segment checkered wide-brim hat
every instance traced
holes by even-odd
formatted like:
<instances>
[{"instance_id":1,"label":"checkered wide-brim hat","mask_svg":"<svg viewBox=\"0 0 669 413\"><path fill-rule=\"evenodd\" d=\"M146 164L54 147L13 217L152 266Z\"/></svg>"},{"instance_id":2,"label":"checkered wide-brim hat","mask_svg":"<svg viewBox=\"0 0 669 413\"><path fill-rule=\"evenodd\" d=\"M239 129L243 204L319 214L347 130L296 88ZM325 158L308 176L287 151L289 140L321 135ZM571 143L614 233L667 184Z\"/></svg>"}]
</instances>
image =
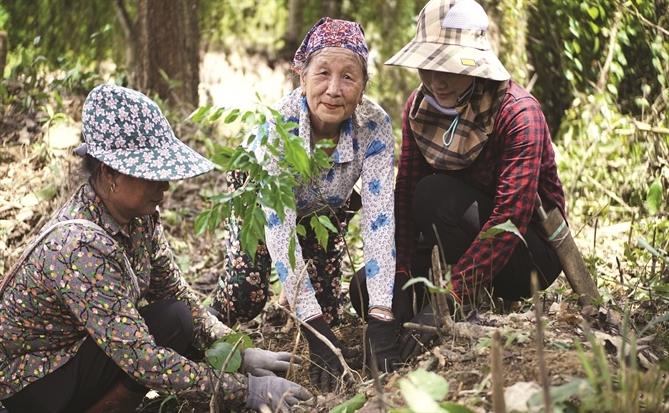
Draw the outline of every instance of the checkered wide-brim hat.
<instances>
[{"instance_id":1,"label":"checkered wide-brim hat","mask_svg":"<svg viewBox=\"0 0 669 413\"><path fill-rule=\"evenodd\" d=\"M384 64L466 75L501 81L510 79L510 75L493 52L487 37L487 31L489 20L483 8L474 0L431 0L421 11L418 18L416 35L411 41Z\"/></svg>"},{"instance_id":2,"label":"checkered wide-brim hat","mask_svg":"<svg viewBox=\"0 0 669 413\"><path fill-rule=\"evenodd\" d=\"M81 155L88 154L121 173L134 177L157 181L179 180L196 176L209 171L214 167L212 163L179 140L175 135L167 120L156 103L140 92L119 86L106 84L95 87L89 94L83 106L82 117L82 132L85 142L83 151L78 148L75 152Z\"/></svg>"}]
</instances>

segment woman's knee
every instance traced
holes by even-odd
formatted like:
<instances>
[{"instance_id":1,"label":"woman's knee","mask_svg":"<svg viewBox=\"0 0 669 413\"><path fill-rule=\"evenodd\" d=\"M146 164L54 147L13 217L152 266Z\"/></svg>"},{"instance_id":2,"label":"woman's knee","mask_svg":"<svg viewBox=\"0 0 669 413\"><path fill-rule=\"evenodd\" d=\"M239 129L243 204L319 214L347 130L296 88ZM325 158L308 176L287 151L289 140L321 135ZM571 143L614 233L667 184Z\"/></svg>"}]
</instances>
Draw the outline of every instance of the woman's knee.
<instances>
[{"instance_id":1,"label":"woman's knee","mask_svg":"<svg viewBox=\"0 0 669 413\"><path fill-rule=\"evenodd\" d=\"M191 310L186 303L175 299L163 300L152 303L138 310L139 311L153 336L157 345L165 347L171 348L181 354L185 352L191 340L194 330L193 316Z\"/></svg>"}]
</instances>

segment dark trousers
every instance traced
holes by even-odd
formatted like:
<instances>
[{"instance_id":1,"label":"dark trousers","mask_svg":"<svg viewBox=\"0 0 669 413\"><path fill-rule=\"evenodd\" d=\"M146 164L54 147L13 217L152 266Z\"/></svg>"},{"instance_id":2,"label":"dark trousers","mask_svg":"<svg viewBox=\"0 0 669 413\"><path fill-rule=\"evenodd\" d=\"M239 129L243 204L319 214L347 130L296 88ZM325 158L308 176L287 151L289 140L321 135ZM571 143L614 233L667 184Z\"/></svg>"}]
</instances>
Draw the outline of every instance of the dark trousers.
<instances>
[{"instance_id":1,"label":"dark trousers","mask_svg":"<svg viewBox=\"0 0 669 413\"><path fill-rule=\"evenodd\" d=\"M16 394L1 401L10 413L22 413L83 412L98 400L114 385L120 380L127 389L136 392L148 391L123 371L89 336L84 342L74 357L65 364L53 372L27 386ZM170 348L183 355L187 352L194 329L191 311L185 303L175 300L162 300L144 307L139 310L158 346Z\"/></svg>"},{"instance_id":2,"label":"dark trousers","mask_svg":"<svg viewBox=\"0 0 669 413\"><path fill-rule=\"evenodd\" d=\"M430 251L437 242L433 225L435 226L443 248L443 253L448 264L454 265L470 247L493 212L493 199L459 180L446 175L436 174L423 178L416 187L413 202L413 217ZM492 285L486 286L495 296L510 300L515 300L531 296L531 271L536 269L541 290L551 285L562 271L557 255L543 235L530 225L523 236L527 244L527 248L521 241L517 244L507 263L497 274L493 274ZM419 265L412 267L412 276L427 276L427 271L430 267L430 254L426 253L416 257ZM477 291L469 285L469 291Z\"/></svg>"}]
</instances>

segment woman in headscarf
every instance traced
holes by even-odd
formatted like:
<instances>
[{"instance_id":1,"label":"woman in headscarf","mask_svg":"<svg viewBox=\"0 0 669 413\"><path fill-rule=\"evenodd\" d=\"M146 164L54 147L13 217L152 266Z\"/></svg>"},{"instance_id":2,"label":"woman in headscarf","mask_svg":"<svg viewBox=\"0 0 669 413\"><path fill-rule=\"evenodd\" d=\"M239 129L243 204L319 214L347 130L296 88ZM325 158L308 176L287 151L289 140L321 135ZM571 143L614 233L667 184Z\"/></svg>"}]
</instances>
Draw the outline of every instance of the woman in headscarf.
<instances>
[{"instance_id":1,"label":"woman in headscarf","mask_svg":"<svg viewBox=\"0 0 669 413\"><path fill-rule=\"evenodd\" d=\"M259 409L261 405L274 403L275 407L284 409L310 396L306 389L279 377L257 377L250 373L288 364L280 354L252 349L244 350L244 368L249 374L219 372L204 362L197 362L184 357L193 349L203 349L232 331L206 311L180 273L166 240L158 209L171 180L184 179L202 174L212 169L212 164L176 138L167 120L154 102L139 92L113 85L101 85L91 91L84 104L82 117L84 144L74 151L83 158L84 168L90 176L44 227L0 284L0 399L10 413L35 412L133 412L149 389L207 401L216 392L219 405L235 410L245 408Z\"/></svg>"},{"instance_id":2,"label":"woman in headscarf","mask_svg":"<svg viewBox=\"0 0 669 413\"><path fill-rule=\"evenodd\" d=\"M447 263L451 265L452 298L460 303L471 301L488 289L494 296L512 300L531 296L530 273L537 270L541 290L547 288L562 271L558 259L533 217L536 196L540 196L545 206L558 209L564 215L564 194L558 175L549 131L539 103L532 95L510 79L510 75L492 51L487 38L488 16L475 0L431 0L419 14L415 38L385 64L417 69L422 83L408 98L403 117L402 147L399 162L395 196L397 259L397 272L407 277L426 276L424 268L429 268L430 254L415 254L421 237L428 252L439 242ZM422 350L422 345L435 336L406 330L400 339L399 345L403 359ZM489 239L481 239L479 235L508 220L514 224L527 243L527 247L513 232L502 232ZM426 305L413 321L434 325L431 307Z\"/></svg>"},{"instance_id":3,"label":"woman in headscarf","mask_svg":"<svg viewBox=\"0 0 669 413\"><path fill-rule=\"evenodd\" d=\"M325 150L330 157L330 168L321 168L319 176L294 188L297 211L286 208L283 221L271 208L264 208L267 216L266 243L258 248L255 262L241 249L238 237L242 222L234 221L227 224L230 235L227 244L227 274L221 278L213 305L231 323L235 321L248 321L260 313L267 299L271 263L275 267L288 302L299 318L327 338L348 356L354 355L340 344L330 328L339 323L344 308L340 298L340 283L345 234L347 229L349 203L356 181L361 178L362 232L366 276L363 301L359 298L362 293L351 291L351 299L357 310L368 321L365 343L370 361L372 353L380 371L392 371L400 360L395 344L395 325L392 311L395 265L393 202L393 163L394 139L389 118L383 109L363 94L369 77L367 69L368 50L361 26L355 22L326 18L320 20L307 34L295 55L293 67L300 79L299 87L272 105L282 116L284 121L298 123L297 133L302 138L308 154L313 155L315 144L322 140L331 140L335 146ZM344 367L332 350L307 328L303 328L312 355L311 381L325 391L336 388ZM339 231L330 235L327 248L322 248L310 227L305 235L297 235L295 254L295 268L290 268L289 238L295 231L297 220L313 214L329 216ZM241 185L246 177L232 174L229 184L232 190ZM277 169L278 157L271 157L268 172ZM299 275L303 273L309 259L313 263L306 268L308 276L298 285ZM268 124L271 142L275 133L275 125ZM352 289L358 286L352 281Z\"/></svg>"}]
</instances>

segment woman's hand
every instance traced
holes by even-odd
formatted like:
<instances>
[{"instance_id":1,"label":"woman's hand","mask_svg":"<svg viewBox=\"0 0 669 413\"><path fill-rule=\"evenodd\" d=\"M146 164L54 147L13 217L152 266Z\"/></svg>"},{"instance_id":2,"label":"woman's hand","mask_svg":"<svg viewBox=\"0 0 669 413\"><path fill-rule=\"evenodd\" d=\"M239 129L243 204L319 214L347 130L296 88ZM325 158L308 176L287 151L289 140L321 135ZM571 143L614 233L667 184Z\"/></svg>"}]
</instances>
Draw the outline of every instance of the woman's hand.
<instances>
[{"instance_id":1,"label":"woman's hand","mask_svg":"<svg viewBox=\"0 0 669 413\"><path fill-rule=\"evenodd\" d=\"M243 371L257 377L268 376L275 376L275 372L286 372L291 366L296 367L300 367L302 359L287 352L276 352L255 348L244 349L243 358Z\"/></svg>"},{"instance_id":2,"label":"woman's hand","mask_svg":"<svg viewBox=\"0 0 669 413\"><path fill-rule=\"evenodd\" d=\"M337 356L328 345L307 328L303 327L303 331L309 344L310 352L310 356L312 364L310 368L310 379L312 384L324 392L336 391L342 383L339 381L343 379L346 381L352 379L349 374L343 377L345 369ZM344 358L354 358L359 356L359 350L345 347L340 342L322 317L318 317L307 322L312 327L331 342L334 346L340 349Z\"/></svg>"},{"instance_id":3,"label":"woman's hand","mask_svg":"<svg viewBox=\"0 0 669 413\"><path fill-rule=\"evenodd\" d=\"M401 366L402 362L399 352L395 344L395 338L396 324L393 320L387 321L381 320L370 314L365 332L366 364L371 366L372 358L375 360L377 369L382 372L392 372Z\"/></svg>"},{"instance_id":4,"label":"woman's hand","mask_svg":"<svg viewBox=\"0 0 669 413\"><path fill-rule=\"evenodd\" d=\"M262 377L258 377L248 374L248 395L246 408L258 410L263 406L269 406L272 412L288 412L292 406L296 405L301 401L305 401L313 397L305 388L291 381L281 378L272 376Z\"/></svg>"}]
</instances>

